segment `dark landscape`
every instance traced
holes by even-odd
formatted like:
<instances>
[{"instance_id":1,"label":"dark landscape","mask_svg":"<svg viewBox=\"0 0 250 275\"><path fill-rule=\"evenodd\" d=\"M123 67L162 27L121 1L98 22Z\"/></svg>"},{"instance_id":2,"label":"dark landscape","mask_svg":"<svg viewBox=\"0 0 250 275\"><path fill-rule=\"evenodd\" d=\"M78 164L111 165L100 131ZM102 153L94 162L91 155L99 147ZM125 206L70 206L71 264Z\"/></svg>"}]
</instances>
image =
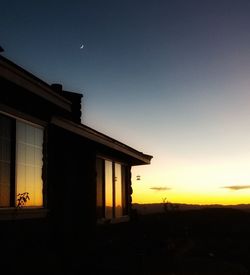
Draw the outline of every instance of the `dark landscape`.
<instances>
[{"instance_id":1,"label":"dark landscape","mask_svg":"<svg viewBox=\"0 0 250 275\"><path fill-rule=\"evenodd\" d=\"M97 275L101 274L142 275L198 275L202 274L213 275L219 274L232 275L250 275L250 213L246 205L244 210L232 207L214 206L199 206L184 210L177 207L161 204L161 211L145 214L145 209L150 209L144 206L144 215L139 212L134 205L132 219L128 222L99 224L92 232L84 231L80 233L89 237L80 242L78 237L71 235L63 236L55 232L48 243L47 237L36 230L30 224L29 237L32 241L21 245L23 240L27 237L19 224L12 221L10 225L18 226L18 233L11 238L12 229L9 235L2 237L1 243L2 247L1 262L3 270L9 270L9 274L56 274L79 275L84 274ZM12 243L17 244L12 258L8 257L13 251L8 250L8 247L13 247ZM143 206L136 205L137 209ZM37 248L33 254L34 246ZM37 236L41 236L38 242Z\"/></svg>"},{"instance_id":2,"label":"dark landscape","mask_svg":"<svg viewBox=\"0 0 250 275\"><path fill-rule=\"evenodd\" d=\"M135 214L133 220L128 223L106 225L98 229L96 241L92 253L89 254L90 259L88 265L93 274L169 274L173 275L190 274L250 274L250 211L229 207L218 206L202 207L193 207L193 209L179 210L181 209L168 210L162 205L164 211L147 214L139 214L140 211L134 210ZM81 271L81 265L78 265L78 271ZM246 206L237 208L249 209Z\"/></svg>"},{"instance_id":3,"label":"dark landscape","mask_svg":"<svg viewBox=\"0 0 250 275\"><path fill-rule=\"evenodd\" d=\"M197 210L206 208L210 208L215 209L213 208L219 209L217 208L229 209L227 208L233 209L237 209L241 210L248 211L250 212L250 204L241 204L231 205L211 204L206 205L202 204L202 205L198 204L194 204L176 203L172 203L166 200L164 203L164 199L162 203L147 203L143 204L135 203L133 204L133 208L138 212L136 213L143 215L148 214L161 213L166 211L166 207L170 211L174 209L177 210L177 209L182 211L189 210Z\"/></svg>"}]
</instances>

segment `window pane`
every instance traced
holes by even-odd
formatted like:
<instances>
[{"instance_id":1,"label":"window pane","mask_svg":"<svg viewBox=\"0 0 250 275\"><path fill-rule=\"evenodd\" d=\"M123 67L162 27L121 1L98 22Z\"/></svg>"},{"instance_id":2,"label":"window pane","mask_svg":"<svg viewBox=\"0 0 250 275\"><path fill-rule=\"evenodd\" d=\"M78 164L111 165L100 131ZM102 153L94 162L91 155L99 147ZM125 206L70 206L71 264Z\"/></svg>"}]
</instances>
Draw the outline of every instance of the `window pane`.
<instances>
[{"instance_id":1,"label":"window pane","mask_svg":"<svg viewBox=\"0 0 250 275\"><path fill-rule=\"evenodd\" d=\"M103 211L104 207L103 202L103 197L104 193L103 186L103 167L104 161L101 159L97 159L96 164L96 174L97 172L96 179L96 193L97 199L96 197L97 203L97 218L102 218L103 216Z\"/></svg>"},{"instance_id":2,"label":"window pane","mask_svg":"<svg viewBox=\"0 0 250 275\"><path fill-rule=\"evenodd\" d=\"M127 215L128 213L128 206L127 199L126 184L125 185L126 179L126 169L124 165L120 168L122 169L121 175L122 173L122 201L123 215Z\"/></svg>"},{"instance_id":3,"label":"window pane","mask_svg":"<svg viewBox=\"0 0 250 275\"><path fill-rule=\"evenodd\" d=\"M28 199L24 206L42 206L43 204L42 190L43 186L42 177L42 158L43 136L43 130L27 124L23 122L17 121L16 126L16 153L17 151L16 160L16 195L21 194L28 192L30 201Z\"/></svg>"},{"instance_id":4,"label":"window pane","mask_svg":"<svg viewBox=\"0 0 250 275\"><path fill-rule=\"evenodd\" d=\"M117 163L115 163L115 217L121 217L123 213L122 212L122 172L121 165Z\"/></svg>"},{"instance_id":5,"label":"window pane","mask_svg":"<svg viewBox=\"0 0 250 275\"><path fill-rule=\"evenodd\" d=\"M11 120L5 117L0 115L0 207L6 207L10 206L10 170L11 150Z\"/></svg>"},{"instance_id":6,"label":"window pane","mask_svg":"<svg viewBox=\"0 0 250 275\"><path fill-rule=\"evenodd\" d=\"M112 218L113 216L112 212L113 210L113 179L112 166L112 162L110 161L105 160L105 207L105 217L108 218Z\"/></svg>"}]
</instances>

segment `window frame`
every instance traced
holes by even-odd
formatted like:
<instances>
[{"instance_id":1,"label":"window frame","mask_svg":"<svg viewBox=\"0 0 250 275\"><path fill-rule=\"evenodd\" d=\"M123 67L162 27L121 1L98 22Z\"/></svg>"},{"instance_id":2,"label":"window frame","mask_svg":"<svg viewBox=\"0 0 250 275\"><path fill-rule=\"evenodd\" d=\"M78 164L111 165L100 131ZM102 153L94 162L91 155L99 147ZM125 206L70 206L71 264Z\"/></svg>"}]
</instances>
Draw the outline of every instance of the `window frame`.
<instances>
[{"instance_id":1,"label":"window frame","mask_svg":"<svg viewBox=\"0 0 250 275\"><path fill-rule=\"evenodd\" d=\"M102 197L101 199L102 203L101 216L98 216L98 212L97 215L97 224L114 223L125 221L129 221L129 216L127 212L127 206L128 202L127 195L127 190L126 186L127 178L126 172L127 174L127 169L126 169L128 165L124 162L113 158L101 155L97 155L96 158L96 190L97 188L97 180L98 174L97 176L98 171L97 166L97 161L100 160L102 161L102 176L101 174L102 182ZM105 161L110 161L112 164L112 196L113 200L112 207L111 212L112 210L112 217L107 219L106 214L106 206L105 195L106 191L105 174ZM120 164L121 166L121 188L122 192L121 197L122 211L122 215L117 217L115 215L116 210L115 199L116 194L115 191L116 187L115 186L115 164ZM96 192L96 207L98 207L97 202L98 198L97 197L97 189Z\"/></svg>"},{"instance_id":2,"label":"window frame","mask_svg":"<svg viewBox=\"0 0 250 275\"><path fill-rule=\"evenodd\" d=\"M39 218L43 218L47 216L48 209L47 208L47 203L46 188L47 184L46 179L47 167L46 163L47 141L47 127L48 123L45 122L28 115L18 112L17 111L17 115L11 108L10 113L5 111L5 109L10 109L5 107L3 111L0 109L0 115L5 117L11 120L11 148L15 148L11 150L10 167L10 206L4 207L0 207L0 220L26 219ZM42 198L42 206L33 206L17 207L16 202L16 171L17 167L16 158L16 129L17 121L19 121L36 128L39 128L43 130L43 137L42 160Z\"/></svg>"}]
</instances>

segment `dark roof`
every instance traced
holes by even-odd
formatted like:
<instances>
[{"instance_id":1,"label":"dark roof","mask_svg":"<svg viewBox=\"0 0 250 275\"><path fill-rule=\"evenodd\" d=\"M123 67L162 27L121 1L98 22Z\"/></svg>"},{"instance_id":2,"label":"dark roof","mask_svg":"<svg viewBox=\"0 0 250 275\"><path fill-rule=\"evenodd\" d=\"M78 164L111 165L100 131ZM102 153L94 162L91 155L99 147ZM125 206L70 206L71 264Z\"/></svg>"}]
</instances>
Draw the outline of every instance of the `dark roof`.
<instances>
[{"instance_id":1,"label":"dark roof","mask_svg":"<svg viewBox=\"0 0 250 275\"><path fill-rule=\"evenodd\" d=\"M53 85L51 86L6 58L0 55L0 77L12 82L21 87L25 89L70 112L72 111L72 101L65 97L63 93L58 93ZM78 122L74 122L68 119L54 116L52 119L51 123L76 134L102 145L124 154L130 157L133 165L150 164L152 157L136 150L114 139ZM71 92L63 92L66 94L71 97L72 97ZM75 95L83 96L80 94L72 93L74 97ZM59 85L57 83L56 87Z\"/></svg>"},{"instance_id":2,"label":"dark roof","mask_svg":"<svg viewBox=\"0 0 250 275\"><path fill-rule=\"evenodd\" d=\"M6 58L0 55L0 76L5 79L12 82L21 87L39 96L68 111L71 112L71 101L62 96L53 90L50 85L35 76L14 63Z\"/></svg>"},{"instance_id":3,"label":"dark roof","mask_svg":"<svg viewBox=\"0 0 250 275\"><path fill-rule=\"evenodd\" d=\"M76 123L60 117L53 117L51 122L55 125L72 132L83 137L105 146L122 153L128 156L133 159L133 165L151 164L150 163L152 156L148 155L136 150L135 149L116 140L91 128L85 125Z\"/></svg>"}]
</instances>

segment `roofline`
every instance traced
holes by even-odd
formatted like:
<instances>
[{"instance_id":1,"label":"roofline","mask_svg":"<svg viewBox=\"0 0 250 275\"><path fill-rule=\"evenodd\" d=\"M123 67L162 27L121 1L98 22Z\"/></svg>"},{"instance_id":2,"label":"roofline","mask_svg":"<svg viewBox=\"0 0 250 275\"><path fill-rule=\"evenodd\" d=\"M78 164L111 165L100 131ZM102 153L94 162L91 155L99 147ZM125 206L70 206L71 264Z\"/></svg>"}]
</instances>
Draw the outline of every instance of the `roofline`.
<instances>
[{"instance_id":1,"label":"roofline","mask_svg":"<svg viewBox=\"0 0 250 275\"><path fill-rule=\"evenodd\" d=\"M71 102L58 94L45 82L40 79L8 59L0 55L0 75L7 80L12 82L21 87L43 98L64 109L70 112L71 110Z\"/></svg>"},{"instance_id":2,"label":"roofline","mask_svg":"<svg viewBox=\"0 0 250 275\"><path fill-rule=\"evenodd\" d=\"M93 129L87 126L82 124L78 124L60 117L52 117L51 123L62 128L72 132L83 137L98 143L106 146L110 148L123 153L129 156L134 158L138 161L139 161L139 164L150 164L152 157L151 155L148 155L138 151L112 138ZM134 165L138 165L138 162L137 163Z\"/></svg>"}]
</instances>

